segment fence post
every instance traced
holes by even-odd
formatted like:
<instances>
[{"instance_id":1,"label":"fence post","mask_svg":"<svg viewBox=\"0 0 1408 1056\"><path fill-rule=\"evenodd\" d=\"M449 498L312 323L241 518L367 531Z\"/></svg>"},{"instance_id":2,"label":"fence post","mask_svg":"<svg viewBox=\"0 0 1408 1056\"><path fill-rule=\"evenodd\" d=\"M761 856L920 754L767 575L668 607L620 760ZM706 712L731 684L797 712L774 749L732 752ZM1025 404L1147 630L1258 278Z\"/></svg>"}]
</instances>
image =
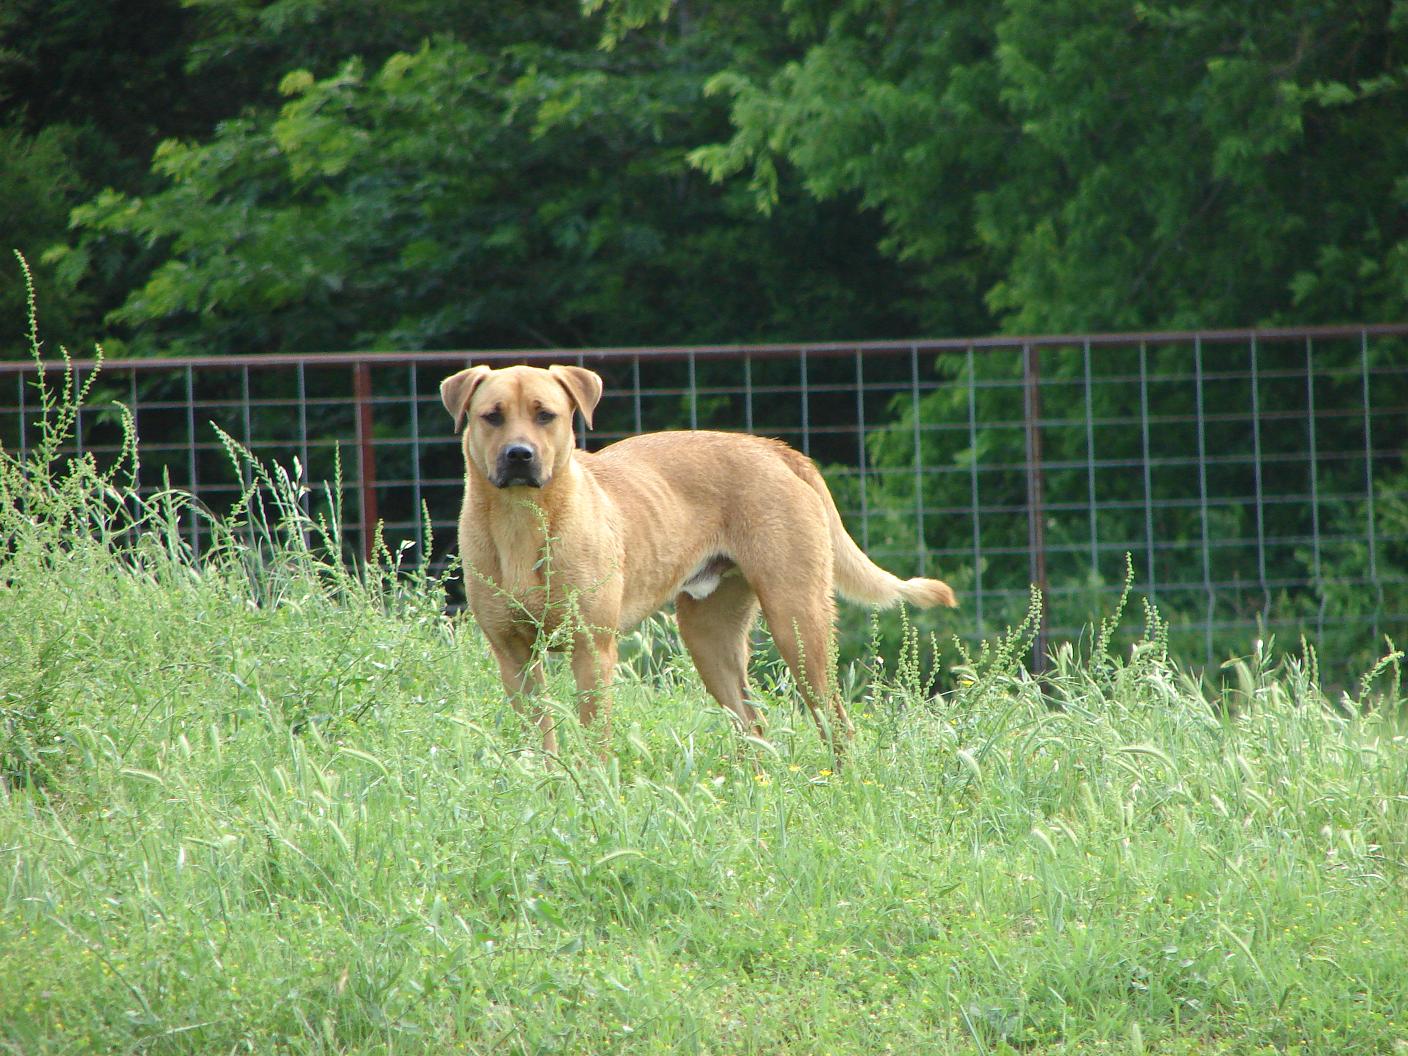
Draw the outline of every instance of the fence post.
<instances>
[{"instance_id":1,"label":"fence post","mask_svg":"<svg viewBox=\"0 0 1408 1056\"><path fill-rule=\"evenodd\" d=\"M1027 343L1023 346L1025 397L1024 401L1027 473L1026 485L1029 546L1029 568L1031 581L1040 590L1042 598L1040 622L1032 648L1031 666L1033 673L1040 673L1045 669L1047 649L1049 596L1044 547L1044 506L1040 425L1041 409L1039 348Z\"/></svg>"},{"instance_id":2,"label":"fence post","mask_svg":"<svg viewBox=\"0 0 1408 1056\"><path fill-rule=\"evenodd\" d=\"M373 557L375 528L379 519L375 489L376 479L373 439L373 411L371 399L370 369L366 362L358 362L353 369L354 393L357 409L357 436L359 448L359 481L361 524L364 557L370 563Z\"/></svg>"}]
</instances>

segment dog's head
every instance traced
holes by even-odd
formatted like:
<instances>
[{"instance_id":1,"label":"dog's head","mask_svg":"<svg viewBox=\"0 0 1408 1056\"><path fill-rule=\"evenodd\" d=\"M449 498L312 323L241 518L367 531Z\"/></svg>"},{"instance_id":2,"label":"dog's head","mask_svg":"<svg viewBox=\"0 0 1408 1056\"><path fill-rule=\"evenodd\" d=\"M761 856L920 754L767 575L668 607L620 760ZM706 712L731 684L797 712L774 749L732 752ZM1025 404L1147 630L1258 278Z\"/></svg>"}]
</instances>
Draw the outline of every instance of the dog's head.
<instances>
[{"instance_id":1,"label":"dog's head","mask_svg":"<svg viewBox=\"0 0 1408 1056\"><path fill-rule=\"evenodd\" d=\"M600 376L581 367L553 365L545 369L517 366L497 370L477 365L447 378L441 384L442 401L455 421L455 430L464 427L463 447L467 464L495 487L545 487L566 464L574 449L573 411L580 411L588 428L604 387Z\"/></svg>"}]
</instances>

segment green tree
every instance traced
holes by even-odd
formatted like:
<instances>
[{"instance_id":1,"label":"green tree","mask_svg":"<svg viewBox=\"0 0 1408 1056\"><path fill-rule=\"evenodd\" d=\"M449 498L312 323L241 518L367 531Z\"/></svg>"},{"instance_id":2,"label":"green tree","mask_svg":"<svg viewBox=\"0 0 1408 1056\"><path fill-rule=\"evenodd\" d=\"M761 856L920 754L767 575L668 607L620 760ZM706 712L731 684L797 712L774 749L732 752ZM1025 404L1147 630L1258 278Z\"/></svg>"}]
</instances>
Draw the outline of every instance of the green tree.
<instances>
[{"instance_id":1,"label":"green tree","mask_svg":"<svg viewBox=\"0 0 1408 1056\"><path fill-rule=\"evenodd\" d=\"M166 189L138 197L110 190L73 214L85 235L68 250L78 274L92 240L127 239L163 259L111 317L137 352L637 343L893 333L913 330L904 270L876 253L877 225L849 202L804 202L785 215L761 216L741 188L712 188L685 160L692 145L726 131L723 109L702 99L702 85L723 40L696 28L602 52L589 34L574 49L533 42L484 49L446 36L392 56L372 72L356 57L325 77L300 69L282 78L283 106L228 119L205 143L166 141L153 162Z\"/></svg>"},{"instance_id":2,"label":"green tree","mask_svg":"<svg viewBox=\"0 0 1408 1056\"><path fill-rule=\"evenodd\" d=\"M83 183L71 160L75 137L71 129L57 125L33 136L17 126L0 127L0 216L4 216L4 261L0 263L0 318L5 319L5 329L0 332L0 359L20 354L25 348L25 288L23 277L9 251L17 250L24 255L32 270L40 266L40 257L53 239L65 229L69 209L82 199ZM45 300L45 319L58 333L67 330L81 312L81 299L73 292ZM49 274L41 271L41 281L48 289L60 286Z\"/></svg>"},{"instance_id":3,"label":"green tree","mask_svg":"<svg viewBox=\"0 0 1408 1056\"><path fill-rule=\"evenodd\" d=\"M140 191L146 177L147 161L159 136L186 133L198 101L183 83L182 60L188 25L178 1L117 0L99 5L88 0L13 0L0 7L0 107L7 114L0 133L0 241L6 262L0 269L0 311L13 324L0 335L0 357L23 356L23 282L9 255L13 249L24 253L43 291L46 320L52 333L93 332L102 311L118 302L122 291L134 278L129 254L89 245L85 283L64 282L45 257L48 248L67 239L69 210L108 184Z\"/></svg>"},{"instance_id":4,"label":"green tree","mask_svg":"<svg viewBox=\"0 0 1408 1056\"><path fill-rule=\"evenodd\" d=\"M764 206L778 201L773 175L781 162L797 167L808 192L821 198L848 191L884 214L890 250L918 263L934 296L961 302L930 307L932 324L981 322L981 312L1005 329L1053 331L1398 317L1408 300L1408 138L1408 77L1402 64L1408 4L1350 0L1327 5L1304 0L1255 11L1228 0L1152 3L1141 0L1015 0L905 5L863 0L848 5L794 3L793 33L807 45L803 56L766 75L726 69L711 84L732 99L733 137L695 153L695 160L717 179L745 171Z\"/></svg>"}]
</instances>

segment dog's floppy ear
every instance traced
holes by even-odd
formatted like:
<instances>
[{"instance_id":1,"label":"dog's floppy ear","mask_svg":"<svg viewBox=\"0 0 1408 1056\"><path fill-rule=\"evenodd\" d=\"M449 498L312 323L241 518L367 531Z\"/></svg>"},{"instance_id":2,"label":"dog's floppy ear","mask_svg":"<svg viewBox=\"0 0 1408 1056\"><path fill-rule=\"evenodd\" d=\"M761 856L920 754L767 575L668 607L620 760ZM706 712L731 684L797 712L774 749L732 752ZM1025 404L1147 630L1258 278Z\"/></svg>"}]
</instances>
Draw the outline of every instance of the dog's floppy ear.
<instances>
[{"instance_id":1,"label":"dog's floppy ear","mask_svg":"<svg viewBox=\"0 0 1408 1056\"><path fill-rule=\"evenodd\" d=\"M459 433L471 397L475 389L487 376L491 368L484 365L478 365L459 372L447 378L441 383L440 390L443 403L454 420L454 432Z\"/></svg>"},{"instance_id":2,"label":"dog's floppy ear","mask_svg":"<svg viewBox=\"0 0 1408 1056\"><path fill-rule=\"evenodd\" d=\"M581 414L587 427L592 428L593 412L601 397L603 390L603 382L600 376L585 368L574 366L553 365L548 367L549 371L566 390Z\"/></svg>"}]
</instances>

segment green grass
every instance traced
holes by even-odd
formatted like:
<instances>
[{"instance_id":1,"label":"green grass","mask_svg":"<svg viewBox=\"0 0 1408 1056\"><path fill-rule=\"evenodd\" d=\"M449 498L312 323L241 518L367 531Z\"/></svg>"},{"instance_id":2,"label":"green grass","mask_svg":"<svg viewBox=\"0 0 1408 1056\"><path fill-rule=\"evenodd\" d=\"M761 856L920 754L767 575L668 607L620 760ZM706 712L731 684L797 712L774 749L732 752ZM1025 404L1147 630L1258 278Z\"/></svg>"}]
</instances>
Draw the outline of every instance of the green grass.
<instances>
[{"instance_id":1,"label":"green grass","mask_svg":"<svg viewBox=\"0 0 1408 1056\"><path fill-rule=\"evenodd\" d=\"M1233 667L1217 698L1167 658L1156 617L1143 644L1115 654L1096 628L1082 653L1064 651L1042 686L1020 671L1020 630L973 658L946 656L958 689L935 700L923 691L913 653L888 665L868 656L851 691L860 734L848 768L836 774L778 667L761 669L774 749L743 744L702 690L665 623L639 634L618 694L612 758L603 764L569 718L563 723L565 767L545 770L531 730L508 707L475 627L442 617L440 584L422 574L356 576L330 557L336 541L295 516L294 485L271 479L283 510L252 504L219 529L219 547L197 565L171 530L180 495L139 503L90 463L48 464L41 458L0 466L0 1049L0 1052L619 1053L1402 1053L1408 1046L1408 753L1396 659L1387 663L1347 701L1322 698L1309 652L1290 660L1261 648ZM550 696L569 715L569 681L557 671Z\"/></svg>"}]
</instances>

